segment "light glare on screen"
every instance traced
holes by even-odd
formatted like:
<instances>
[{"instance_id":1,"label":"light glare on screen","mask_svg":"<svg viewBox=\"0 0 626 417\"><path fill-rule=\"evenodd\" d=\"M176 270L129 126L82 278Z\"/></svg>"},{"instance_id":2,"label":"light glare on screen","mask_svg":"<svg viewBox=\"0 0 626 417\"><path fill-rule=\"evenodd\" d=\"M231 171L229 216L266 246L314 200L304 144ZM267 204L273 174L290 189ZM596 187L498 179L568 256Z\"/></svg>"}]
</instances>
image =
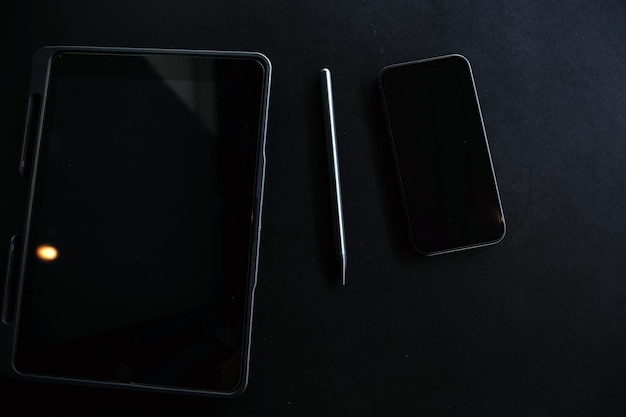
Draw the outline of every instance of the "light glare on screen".
<instances>
[{"instance_id":1,"label":"light glare on screen","mask_svg":"<svg viewBox=\"0 0 626 417\"><path fill-rule=\"evenodd\" d=\"M58 250L54 246L46 244L42 244L37 249L37 257L41 260L47 262L54 261L58 256Z\"/></svg>"}]
</instances>

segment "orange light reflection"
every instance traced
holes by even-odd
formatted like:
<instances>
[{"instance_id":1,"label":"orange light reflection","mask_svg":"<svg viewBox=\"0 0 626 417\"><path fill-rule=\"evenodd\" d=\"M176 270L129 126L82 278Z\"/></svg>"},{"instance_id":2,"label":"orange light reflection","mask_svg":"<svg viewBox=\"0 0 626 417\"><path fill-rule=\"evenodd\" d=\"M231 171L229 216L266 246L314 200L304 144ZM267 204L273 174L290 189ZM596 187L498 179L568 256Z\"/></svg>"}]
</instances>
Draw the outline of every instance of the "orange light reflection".
<instances>
[{"instance_id":1,"label":"orange light reflection","mask_svg":"<svg viewBox=\"0 0 626 417\"><path fill-rule=\"evenodd\" d=\"M54 261L58 256L58 250L53 246L47 244L43 244L38 247L36 253L38 258L43 261L47 262Z\"/></svg>"}]
</instances>

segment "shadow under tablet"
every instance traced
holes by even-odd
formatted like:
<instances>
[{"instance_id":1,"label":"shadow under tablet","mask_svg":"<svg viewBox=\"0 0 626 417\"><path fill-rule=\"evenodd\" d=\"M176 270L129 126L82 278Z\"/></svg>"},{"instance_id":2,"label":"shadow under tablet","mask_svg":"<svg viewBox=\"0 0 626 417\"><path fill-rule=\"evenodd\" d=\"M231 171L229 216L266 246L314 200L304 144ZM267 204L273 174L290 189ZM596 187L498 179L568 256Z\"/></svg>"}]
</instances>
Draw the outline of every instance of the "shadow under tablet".
<instances>
[{"instance_id":1,"label":"shadow under tablet","mask_svg":"<svg viewBox=\"0 0 626 417\"><path fill-rule=\"evenodd\" d=\"M497 243L505 236L505 223L478 99L469 62L460 54L387 66L380 72L379 80L404 208L409 226L409 236L414 249L425 255L433 255Z\"/></svg>"}]
</instances>

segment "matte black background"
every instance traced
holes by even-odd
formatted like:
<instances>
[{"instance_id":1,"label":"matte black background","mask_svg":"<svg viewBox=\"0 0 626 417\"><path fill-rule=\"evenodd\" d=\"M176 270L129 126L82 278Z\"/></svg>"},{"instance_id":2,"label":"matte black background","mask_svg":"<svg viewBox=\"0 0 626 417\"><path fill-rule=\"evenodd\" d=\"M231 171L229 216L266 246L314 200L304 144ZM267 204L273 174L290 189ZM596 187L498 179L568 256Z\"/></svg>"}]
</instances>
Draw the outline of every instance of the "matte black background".
<instances>
[{"instance_id":1,"label":"matte black background","mask_svg":"<svg viewBox=\"0 0 626 417\"><path fill-rule=\"evenodd\" d=\"M250 385L243 397L235 400L214 400L4 381L0 385L3 409L39 410L68 415L281 415L577 416L626 414L626 258L625 132L626 120L626 4L621 1L575 1L559 4L542 1L369 1L305 2L237 1L133 2L112 0L105 2L3 2L0 11L3 64L0 68L0 187L2 217L0 243L19 229L26 192L16 172L32 53L40 46L51 44L257 50L269 55L274 67L267 154L268 162L259 281L257 291ZM496 246L432 258L418 257L409 250L376 83L377 72L387 64L451 53L462 53L472 62L508 226L508 236ZM338 287L332 266L331 221L319 75L324 65L333 71L349 263L347 288Z\"/></svg>"}]
</instances>

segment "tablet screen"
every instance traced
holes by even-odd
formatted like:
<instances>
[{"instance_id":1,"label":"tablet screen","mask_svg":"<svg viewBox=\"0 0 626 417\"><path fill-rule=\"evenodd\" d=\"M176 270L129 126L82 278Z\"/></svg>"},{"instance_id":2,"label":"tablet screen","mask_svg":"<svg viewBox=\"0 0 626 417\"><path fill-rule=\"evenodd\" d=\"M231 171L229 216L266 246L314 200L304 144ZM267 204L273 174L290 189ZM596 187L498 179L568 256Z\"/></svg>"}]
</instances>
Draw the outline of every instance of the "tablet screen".
<instances>
[{"instance_id":1,"label":"tablet screen","mask_svg":"<svg viewBox=\"0 0 626 417\"><path fill-rule=\"evenodd\" d=\"M261 174L266 67L254 58L156 54L144 55L63 52L56 55L51 64L42 131L34 173L32 204L29 221L15 364L22 373L93 380L220 391L236 390L242 380L255 269Z\"/></svg>"}]
</instances>

